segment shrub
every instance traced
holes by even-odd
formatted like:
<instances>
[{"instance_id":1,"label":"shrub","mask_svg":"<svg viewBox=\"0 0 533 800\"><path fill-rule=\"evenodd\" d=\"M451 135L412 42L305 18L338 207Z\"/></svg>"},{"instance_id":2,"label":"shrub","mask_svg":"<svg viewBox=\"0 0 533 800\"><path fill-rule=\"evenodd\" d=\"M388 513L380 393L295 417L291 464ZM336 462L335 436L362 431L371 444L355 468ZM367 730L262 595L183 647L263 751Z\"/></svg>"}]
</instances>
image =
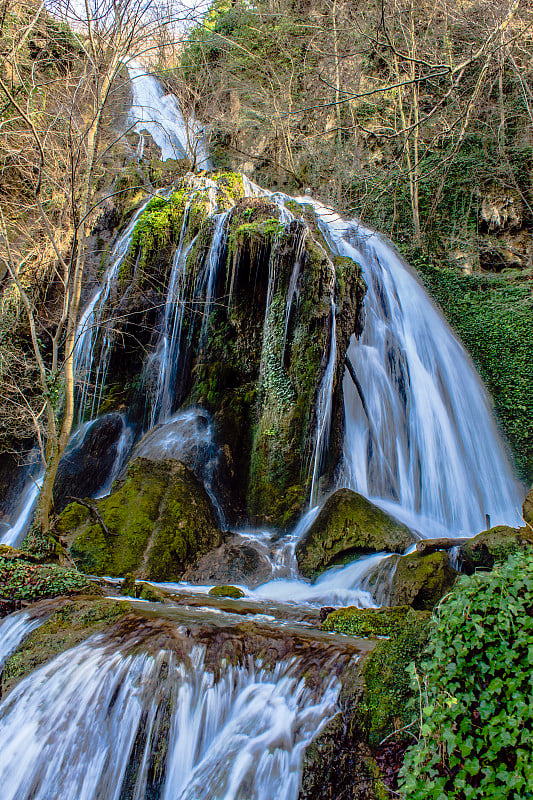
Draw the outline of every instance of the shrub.
<instances>
[{"instance_id":1,"label":"shrub","mask_svg":"<svg viewBox=\"0 0 533 800\"><path fill-rule=\"evenodd\" d=\"M532 683L531 669L533 646L533 554L512 555L506 563L490 573L480 573L460 580L451 594L440 606L433 623L425 660L421 664L424 705L421 712L421 736L419 742L408 750L402 772L402 788L408 800L524 800L533 797L533 751L531 745L533 724Z\"/></svg>"}]
</instances>

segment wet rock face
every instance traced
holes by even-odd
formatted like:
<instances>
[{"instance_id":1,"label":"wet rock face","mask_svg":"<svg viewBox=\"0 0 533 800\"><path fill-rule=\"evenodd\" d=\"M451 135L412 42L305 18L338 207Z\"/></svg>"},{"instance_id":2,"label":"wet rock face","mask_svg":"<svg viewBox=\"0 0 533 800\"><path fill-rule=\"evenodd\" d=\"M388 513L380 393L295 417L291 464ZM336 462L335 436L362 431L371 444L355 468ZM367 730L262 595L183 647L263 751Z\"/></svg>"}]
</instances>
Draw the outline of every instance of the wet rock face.
<instances>
[{"instance_id":1,"label":"wet rock face","mask_svg":"<svg viewBox=\"0 0 533 800\"><path fill-rule=\"evenodd\" d=\"M183 575L183 579L197 585L214 583L235 584L243 584L252 588L266 582L271 576L272 569L269 559L258 547L237 534L229 534L222 545L199 558Z\"/></svg>"},{"instance_id":2,"label":"wet rock face","mask_svg":"<svg viewBox=\"0 0 533 800\"><path fill-rule=\"evenodd\" d=\"M396 778L409 737L405 727L411 723L416 713L408 669L410 661L418 662L427 641L427 632L430 614L406 607L387 609L360 609L352 607L339 609L329 614L322 626L323 630L334 631L350 636L381 637L371 653L346 670L339 699L340 713L330 720L305 751L299 800L382 800L390 795L386 787L397 791ZM388 739L387 746L382 745L383 739Z\"/></svg>"},{"instance_id":3,"label":"wet rock face","mask_svg":"<svg viewBox=\"0 0 533 800\"><path fill-rule=\"evenodd\" d=\"M128 253L109 298L108 318L113 320L112 338L121 344L111 350L108 373L119 383L104 388L103 398L116 408L113 398L124 397L124 386L138 384L138 375L143 373L144 389L128 398L129 418L141 419L142 394L152 392L158 380L157 362L144 357L157 349L165 298L177 248L182 247L185 281L179 291L184 310L180 330L186 331L187 344L171 377L171 411L185 405L206 408L213 419L216 445L220 454L212 477L226 517L233 524L248 519L280 529L290 528L302 511L309 494L312 475L300 465L313 464L317 399L330 354L335 357L329 451L320 467L325 484L329 485L342 452L343 428L342 382L345 356L351 334L360 334L362 301L366 289L359 266L349 259L340 259L330 254L313 214L294 203L286 205L295 218L281 222L280 208L268 198L245 197L242 175L221 173L202 178L187 176L168 199L155 197L139 218ZM214 198L219 212L228 211L214 271L212 245L215 237ZM207 311L202 286L211 286L213 300ZM332 306L336 314L336 348L332 352Z\"/></svg>"},{"instance_id":4,"label":"wet rock face","mask_svg":"<svg viewBox=\"0 0 533 800\"><path fill-rule=\"evenodd\" d=\"M301 573L306 577L312 577L321 572L337 560L348 556L352 557L381 552L403 552L416 542L416 536L404 525L388 515L365 498L349 489L340 489L329 497L312 526L296 547L296 555Z\"/></svg>"},{"instance_id":5,"label":"wet rock face","mask_svg":"<svg viewBox=\"0 0 533 800\"><path fill-rule=\"evenodd\" d=\"M452 587L458 574L450 565L448 553L444 551L439 551L423 556L416 552L399 558L393 577L390 593L390 604L394 606L399 605L409 605L418 610L431 610Z\"/></svg>"},{"instance_id":6,"label":"wet rock face","mask_svg":"<svg viewBox=\"0 0 533 800\"><path fill-rule=\"evenodd\" d=\"M533 526L533 485L529 491L529 492L524 501L522 511L524 520L527 526ZM529 527L530 532L533 534L533 527Z\"/></svg>"},{"instance_id":7,"label":"wet rock face","mask_svg":"<svg viewBox=\"0 0 533 800\"><path fill-rule=\"evenodd\" d=\"M365 742L352 740L346 732L346 720L342 714L338 714L327 723L323 731L308 747L305 752L299 800L332 800L379 800L378 785L379 771L373 759L371 750Z\"/></svg>"},{"instance_id":8,"label":"wet rock face","mask_svg":"<svg viewBox=\"0 0 533 800\"><path fill-rule=\"evenodd\" d=\"M82 440L78 445L68 449L63 457L59 466L54 486L54 504L57 511L61 511L75 498L91 497L104 485L111 472L117 453L118 441L122 432L124 423L121 415L117 413L109 413L96 420Z\"/></svg>"},{"instance_id":9,"label":"wet rock face","mask_svg":"<svg viewBox=\"0 0 533 800\"><path fill-rule=\"evenodd\" d=\"M178 461L169 459L156 462L143 458L138 458L130 463L125 479L108 497L89 503L89 507L74 503L67 507L58 520L57 530L68 544L71 555L81 569L88 573L117 576L133 573L135 577L161 581L179 580L186 568L201 555L220 545L223 535L217 526L209 498L203 487L189 469Z\"/></svg>"}]
</instances>

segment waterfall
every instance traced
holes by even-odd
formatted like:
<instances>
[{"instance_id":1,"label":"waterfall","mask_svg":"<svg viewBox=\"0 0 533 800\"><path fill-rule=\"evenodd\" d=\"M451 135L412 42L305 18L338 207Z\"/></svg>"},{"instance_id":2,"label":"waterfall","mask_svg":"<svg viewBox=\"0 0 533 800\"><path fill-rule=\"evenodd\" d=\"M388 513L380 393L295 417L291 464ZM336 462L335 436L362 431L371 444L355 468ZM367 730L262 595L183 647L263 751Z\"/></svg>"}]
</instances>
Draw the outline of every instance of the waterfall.
<instances>
[{"instance_id":1,"label":"waterfall","mask_svg":"<svg viewBox=\"0 0 533 800\"><path fill-rule=\"evenodd\" d=\"M310 508L316 500L317 484L319 478L321 464L324 456L327 452L330 426L331 422L333 386L337 356L336 333L336 311L333 296L331 300L330 335L330 350L326 368L318 394L316 410L316 428L310 497Z\"/></svg>"},{"instance_id":2,"label":"waterfall","mask_svg":"<svg viewBox=\"0 0 533 800\"><path fill-rule=\"evenodd\" d=\"M345 430L344 461L340 483L363 494L425 536L475 534L484 528L487 513L495 523L519 524L519 491L484 388L464 350L408 267L384 238L353 221L346 221L307 196L296 201L314 208L323 234L333 253L350 258L362 266L368 289L364 302L365 322L362 338L352 340L347 354L351 368L344 377ZM207 256L194 279L187 275L186 261L194 242L185 245L186 213L170 276L161 335L147 369L155 375L150 426L169 420L175 408L174 389L186 348L191 346L182 329L185 299L201 304L204 316L198 341L205 347L217 273L224 254L228 211L220 212L213 201L214 183L204 180L211 199L214 232ZM94 415L105 380L113 338L111 328L105 325L105 309L116 286L120 267L129 250L135 225L147 204L140 207L117 242L101 285L94 293L80 319L76 348L76 366L79 383L79 420L88 412ZM130 63L134 97L132 118L149 130L152 123L167 136L163 149L184 140L183 118L172 111L172 104L155 79L138 66ZM311 465L311 506L315 505L321 467L327 450L335 372L336 338L336 313L332 296L328 352L324 354L325 369L315 403L316 433ZM20 513L3 541L18 541L30 519L39 488L32 481L20 501ZM272 194L244 180L246 195L267 197L279 206L281 223L289 224L295 219L282 194ZM284 350L292 305L297 297L301 258L297 253L286 297L283 340ZM97 331L103 328L99 362L96 358ZM274 290L269 280L269 299Z\"/></svg>"},{"instance_id":3,"label":"waterfall","mask_svg":"<svg viewBox=\"0 0 533 800\"><path fill-rule=\"evenodd\" d=\"M346 419L344 485L358 491L425 535L469 536L485 528L485 514L489 514L494 523L519 524L519 492L500 433L497 428L488 396L467 354L408 267L385 239L356 222L347 222L315 202L322 229L335 251L361 264L368 289L364 302L365 322L362 338L352 338L348 354L360 386L356 387L348 372L344 379L345 415Z\"/></svg>"},{"instance_id":4,"label":"waterfall","mask_svg":"<svg viewBox=\"0 0 533 800\"><path fill-rule=\"evenodd\" d=\"M141 149L144 143L143 132L148 133L161 150L161 160L189 158L197 168L209 169L209 159L203 142L200 128L192 117L185 118L175 96L164 92L160 82L141 65L134 61L129 61L128 68L133 97L133 101L130 111L130 118L134 130L140 134Z\"/></svg>"},{"instance_id":5,"label":"waterfall","mask_svg":"<svg viewBox=\"0 0 533 800\"><path fill-rule=\"evenodd\" d=\"M94 292L83 312L78 323L74 353L76 378L78 385L78 420L82 421L90 406L91 417L96 413L101 392L105 381L111 346L113 342L112 332L108 327L104 314L111 293L116 287L121 267L129 251L135 227L151 198L148 198L137 210L113 248L109 262L101 284ZM97 366L95 380L91 384L95 363L95 348L101 328L105 331L99 362Z\"/></svg>"},{"instance_id":6,"label":"waterfall","mask_svg":"<svg viewBox=\"0 0 533 800\"><path fill-rule=\"evenodd\" d=\"M10 515L11 521L11 525L4 531L0 537L0 544L12 546L17 546L23 539L30 527L37 503L44 476L43 470L39 466L36 477L30 476L25 485L22 491L19 499Z\"/></svg>"},{"instance_id":7,"label":"waterfall","mask_svg":"<svg viewBox=\"0 0 533 800\"><path fill-rule=\"evenodd\" d=\"M246 666L226 666L218 679L204 666L204 648L196 646L183 661L164 649L155 655L124 655L97 637L64 653L23 680L0 705L0 735L3 744L0 777L2 800L117 800L125 796L138 800L156 796L166 800L273 800L297 800L302 752L334 710L340 686L334 677L322 689L312 689L298 673L297 660L280 661L272 671L251 660Z\"/></svg>"},{"instance_id":8,"label":"waterfall","mask_svg":"<svg viewBox=\"0 0 533 800\"><path fill-rule=\"evenodd\" d=\"M9 657L19 646L28 635L42 623L43 619L38 617L33 617L26 611L11 614L0 621L0 675L6 661Z\"/></svg>"}]
</instances>

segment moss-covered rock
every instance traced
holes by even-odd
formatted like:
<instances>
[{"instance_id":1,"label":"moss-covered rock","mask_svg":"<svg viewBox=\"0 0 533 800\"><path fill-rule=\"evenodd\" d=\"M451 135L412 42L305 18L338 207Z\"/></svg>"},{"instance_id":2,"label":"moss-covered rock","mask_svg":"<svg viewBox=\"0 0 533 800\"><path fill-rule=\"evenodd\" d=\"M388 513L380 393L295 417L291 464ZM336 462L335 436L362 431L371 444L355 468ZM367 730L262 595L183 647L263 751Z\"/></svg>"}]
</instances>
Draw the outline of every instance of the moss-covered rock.
<instances>
[{"instance_id":1,"label":"moss-covered rock","mask_svg":"<svg viewBox=\"0 0 533 800\"><path fill-rule=\"evenodd\" d=\"M410 605L415 609L421 610L432 609L452 587L458 574L450 565L448 553L444 551L438 551L427 555L422 555L415 553L403 556L399 559L393 576L390 597L390 605Z\"/></svg>"},{"instance_id":2,"label":"moss-covered rock","mask_svg":"<svg viewBox=\"0 0 533 800\"><path fill-rule=\"evenodd\" d=\"M340 713L329 722L306 750L304 757L300 800L325 800L345 798L352 800L383 800L390 796L385 781L394 789L394 776L401 762L401 755L410 740L409 726L416 730L417 719L415 697L411 683L410 664L419 662L427 642L430 614L403 607L390 609L369 609L341 608L330 614L322 626L327 630L353 635L383 636L368 656L349 666L342 675L342 687L339 698ZM378 769L378 764L386 766L386 776Z\"/></svg>"},{"instance_id":3,"label":"moss-covered rock","mask_svg":"<svg viewBox=\"0 0 533 800\"><path fill-rule=\"evenodd\" d=\"M160 329L158 317L178 243L187 255L184 266L184 315L180 326L188 340L174 386L174 407L197 403L213 414L220 456L214 477L226 516L234 522L247 518L279 528L289 528L299 516L309 496L314 460L317 397L330 353L333 303L337 330L329 454L315 466L329 486L342 451L343 402L342 387L345 354L351 334L360 332L359 319L365 287L358 264L330 255L312 212L297 214L295 219L282 221L279 207L267 197L245 197L242 175L226 173L197 176L187 175L169 196L155 196L147 205L136 224L130 251L121 268L118 291L112 290L108 303L114 331L107 331L112 339L120 331L121 348L111 348L108 375L120 376L124 385L138 386L144 357L156 344L147 332ZM212 272L209 257L215 229L214 212L228 211L216 270ZM142 402L133 393L128 403L131 417L141 416ZM210 306L205 307L206 270L210 270ZM157 376L144 373L143 392Z\"/></svg>"},{"instance_id":4,"label":"moss-covered rock","mask_svg":"<svg viewBox=\"0 0 533 800\"><path fill-rule=\"evenodd\" d=\"M363 609L356 607L341 608L332 612L327 616L322 625L322 630L333 631L357 637L376 637L397 635L405 628L406 618L411 610L410 606L398 606L393 608Z\"/></svg>"},{"instance_id":5,"label":"moss-covered rock","mask_svg":"<svg viewBox=\"0 0 533 800\"><path fill-rule=\"evenodd\" d=\"M234 586L226 585L221 585L213 587L209 591L209 595L215 597L227 597L237 599L244 597L245 593L239 588Z\"/></svg>"},{"instance_id":6,"label":"moss-covered rock","mask_svg":"<svg viewBox=\"0 0 533 800\"><path fill-rule=\"evenodd\" d=\"M461 571L471 575L476 569L492 569L496 563L505 561L509 555L523 550L533 544L533 531L529 532L531 536L527 536L527 529L512 528L508 526L500 525L483 532L474 537L460 547Z\"/></svg>"},{"instance_id":7,"label":"moss-covered rock","mask_svg":"<svg viewBox=\"0 0 533 800\"><path fill-rule=\"evenodd\" d=\"M120 593L124 596L136 597L136 581L135 576L131 573L127 573L124 577L121 585L121 589Z\"/></svg>"},{"instance_id":8,"label":"moss-covered rock","mask_svg":"<svg viewBox=\"0 0 533 800\"><path fill-rule=\"evenodd\" d=\"M57 656L90 636L107 628L131 611L131 607L125 602L117 602L101 598L79 598L61 604L40 627L33 631L20 647L8 658L4 667L1 686L3 695L10 690L28 674Z\"/></svg>"},{"instance_id":9,"label":"moss-covered rock","mask_svg":"<svg viewBox=\"0 0 533 800\"><path fill-rule=\"evenodd\" d=\"M165 594L150 584L145 582L137 582L136 587L136 592L135 596L139 599L145 600L151 602L165 602L166 598Z\"/></svg>"},{"instance_id":10,"label":"moss-covered rock","mask_svg":"<svg viewBox=\"0 0 533 800\"><path fill-rule=\"evenodd\" d=\"M403 626L399 626L389 640L381 640L363 665L364 695L358 710L359 722L370 745L376 746L387 736L396 731L401 738L411 738L403 729L412 722L416 715L412 700L414 696L409 669L411 663L418 663L428 640L430 615L428 612L415 611L411 609L406 615Z\"/></svg>"},{"instance_id":11,"label":"moss-covered rock","mask_svg":"<svg viewBox=\"0 0 533 800\"><path fill-rule=\"evenodd\" d=\"M131 572L138 578L154 580L178 580L189 564L202 554L219 545L223 536L216 524L209 499L203 487L189 469L179 462L171 459L156 462L139 457L130 464L125 478L108 497L91 502L94 511L77 503L69 505L59 518L56 527L68 543L72 558L87 572L100 575L121 576Z\"/></svg>"},{"instance_id":12,"label":"moss-covered rock","mask_svg":"<svg viewBox=\"0 0 533 800\"><path fill-rule=\"evenodd\" d=\"M307 577L313 577L339 559L380 552L402 552L416 542L416 537L407 527L387 514L362 496L348 489L340 489L330 496L324 505L315 521L303 538L297 544L296 555L301 573Z\"/></svg>"}]
</instances>

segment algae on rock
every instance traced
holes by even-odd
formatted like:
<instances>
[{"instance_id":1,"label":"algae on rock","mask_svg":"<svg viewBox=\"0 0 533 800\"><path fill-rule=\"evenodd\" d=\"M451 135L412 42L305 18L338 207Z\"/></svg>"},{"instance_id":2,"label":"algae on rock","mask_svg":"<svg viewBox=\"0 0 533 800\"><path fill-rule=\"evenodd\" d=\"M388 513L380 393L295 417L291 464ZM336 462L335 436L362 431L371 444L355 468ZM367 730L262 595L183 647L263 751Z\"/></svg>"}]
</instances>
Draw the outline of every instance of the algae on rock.
<instances>
[{"instance_id":1,"label":"algae on rock","mask_svg":"<svg viewBox=\"0 0 533 800\"><path fill-rule=\"evenodd\" d=\"M80 598L61 602L52 612L46 621L35 630L28 637L7 660L4 667L1 684L2 694L8 692L28 674L70 648L93 635L102 631L118 622L123 616L131 611L131 607L125 602L118 602L102 598Z\"/></svg>"},{"instance_id":2,"label":"algae on rock","mask_svg":"<svg viewBox=\"0 0 533 800\"><path fill-rule=\"evenodd\" d=\"M504 562L510 555L524 550L533 544L533 530L512 528L504 525L499 525L481 533L469 540L460 547L461 571L471 575L477 568L492 569L498 563Z\"/></svg>"},{"instance_id":3,"label":"algae on rock","mask_svg":"<svg viewBox=\"0 0 533 800\"><path fill-rule=\"evenodd\" d=\"M75 502L68 506L59 518L56 528L68 543L71 556L85 572L103 575L120 576L132 573L138 578L157 580L178 580L186 568L200 555L219 545L222 539L222 534L216 523L210 501L204 489L190 470L179 462L170 459L155 462L140 457L131 462L124 480L117 485L109 496L89 503L95 510Z\"/></svg>"},{"instance_id":4,"label":"algae on rock","mask_svg":"<svg viewBox=\"0 0 533 800\"><path fill-rule=\"evenodd\" d=\"M415 534L404 525L387 514L361 495L349 489L339 489L329 497L316 519L302 539L297 544L296 553L299 569L305 577L312 577L318 574L339 559L381 552L403 552L417 540Z\"/></svg>"},{"instance_id":5,"label":"algae on rock","mask_svg":"<svg viewBox=\"0 0 533 800\"><path fill-rule=\"evenodd\" d=\"M438 551L427 555L413 553L399 558L394 573L390 590L390 605L411 605L414 609L423 610L430 610L434 608L444 595L450 591L459 573L451 567L447 551Z\"/></svg>"}]
</instances>

